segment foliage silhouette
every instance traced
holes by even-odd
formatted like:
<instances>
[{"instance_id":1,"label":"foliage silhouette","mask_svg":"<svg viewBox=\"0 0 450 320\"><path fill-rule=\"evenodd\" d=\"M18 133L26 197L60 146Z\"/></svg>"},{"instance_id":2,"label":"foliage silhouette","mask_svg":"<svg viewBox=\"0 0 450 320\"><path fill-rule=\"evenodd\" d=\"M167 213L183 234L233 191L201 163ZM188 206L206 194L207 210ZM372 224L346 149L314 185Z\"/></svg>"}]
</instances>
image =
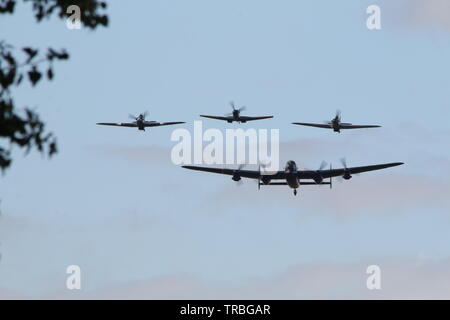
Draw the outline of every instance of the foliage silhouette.
<instances>
[{"instance_id":1,"label":"foliage silhouette","mask_svg":"<svg viewBox=\"0 0 450 320\"><path fill-rule=\"evenodd\" d=\"M51 157L57 152L56 137L51 133L46 132L44 123L36 112L27 107L18 108L14 102L13 88L22 85L28 80L34 89L44 78L50 81L54 79L54 61L69 60L69 53L63 49L58 50L51 48L44 50L39 48L25 47L18 49L4 40L0 40L0 169L4 172L12 163L11 148L15 146L25 149L27 154L32 148ZM36 22L39 23L55 15L62 19L68 19L67 7L77 5L80 9L80 21L83 26L93 30L100 26L106 27L108 23L108 16L102 13L107 8L106 1L89 0L21 0L25 3L30 3ZM19 0L0 0L0 15L9 15L14 14L16 6Z\"/></svg>"}]
</instances>

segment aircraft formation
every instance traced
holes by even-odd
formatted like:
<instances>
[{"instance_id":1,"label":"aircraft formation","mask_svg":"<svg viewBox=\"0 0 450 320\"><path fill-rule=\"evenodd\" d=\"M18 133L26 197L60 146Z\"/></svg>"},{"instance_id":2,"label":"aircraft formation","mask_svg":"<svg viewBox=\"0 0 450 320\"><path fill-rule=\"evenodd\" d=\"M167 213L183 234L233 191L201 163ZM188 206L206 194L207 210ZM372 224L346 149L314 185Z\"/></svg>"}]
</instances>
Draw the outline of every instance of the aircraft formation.
<instances>
[{"instance_id":1,"label":"aircraft formation","mask_svg":"<svg viewBox=\"0 0 450 320\"><path fill-rule=\"evenodd\" d=\"M258 190L262 186L287 186L293 190L294 195L297 195L297 190L300 186L315 185L329 185L332 189L332 177L341 177L345 180L350 180L354 174L359 174L365 172L379 170L402 165L405 163L397 162L373 165L354 167L347 167L346 160L340 159L344 167L337 169L333 169L330 164L329 170L324 168L328 165L323 161L318 170L302 170L298 169L296 162L291 160L286 163L284 170L280 170L276 172L266 173L261 170L261 166L256 170L242 170L243 164L237 169L217 168L185 165L187 166L181 166L186 169L226 175L231 176L233 181L239 182L243 178L253 179L258 181ZM341 114L338 110L335 116L331 121L327 121L323 123L315 123L295 122L291 124L327 129L331 129L339 134L341 130L352 129L377 128L382 127L378 125L354 125L350 123L345 123L341 121ZM186 122L166 122L146 121L147 111L138 116L128 115L134 122L117 123L105 122L97 123L97 125L139 128L137 129L145 132L145 128L181 124ZM242 116L241 112L247 109L245 106L237 108L233 102L229 102L232 108L232 112L224 116L204 115L199 116L206 118L225 121L229 123L235 122L241 123L272 118L274 116Z\"/></svg>"}]
</instances>

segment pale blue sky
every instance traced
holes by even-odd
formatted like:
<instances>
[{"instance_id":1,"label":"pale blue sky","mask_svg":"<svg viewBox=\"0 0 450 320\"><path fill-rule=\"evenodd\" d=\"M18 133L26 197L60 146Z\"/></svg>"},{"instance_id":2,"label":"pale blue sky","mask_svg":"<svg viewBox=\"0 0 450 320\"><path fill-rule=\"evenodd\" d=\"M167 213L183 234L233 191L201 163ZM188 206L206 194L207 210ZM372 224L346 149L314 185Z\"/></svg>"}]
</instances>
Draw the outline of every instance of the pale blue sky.
<instances>
[{"instance_id":1,"label":"pale blue sky","mask_svg":"<svg viewBox=\"0 0 450 320\"><path fill-rule=\"evenodd\" d=\"M65 291L65 268L72 263L82 266L84 295L130 283L154 281L168 277L191 277L208 287L245 285L254 278L275 282L287 271L304 265L319 264L321 272L332 275L336 265L380 264L386 274L405 274L416 265L394 264L399 259L437 264L448 261L450 237L449 200L449 79L450 26L429 14L422 16L421 0L407 1L325 1L136 1L131 5L111 0L108 11L112 23L107 29L71 31L56 19L36 25L26 6L20 6L17 15L0 19L1 37L16 45L67 48L72 58L55 66L55 80L32 89L26 86L16 91L17 104L35 106L59 140L60 153L49 161L34 153L24 158L17 149L14 165L0 181L3 217L0 221L0 290L33 297L76 295ZM345 183L336 182L334 190L320 187L304 188L296 198L288 188L258 189L251 180L239 187L227 177L185 171L170 163L171 133L174 128L164 127L141 132L126 128L97 127L96 121L126 121L128 113L150 112L149 118L160 121L186 121L188 130L201 113L222 114L229 111L228 101L247 106L249 114L274 114L274 119L245 125L257 128L280 128L282 161L293 159L301 166L316 168L323 159L339 165L338 159L345 155L350 165L404 161L405 166L359 176ZM345 122L383 124L381 129L335 134L330 131L290 125L294 121L321 121L330 119L339 108ZM294 291L279 289L272 297L325 297L332 291L335 297L348 297L347 288L333 287L326 281L314 294L300 284ZM369 31L366 27L366 9L370 3L382 6L382 31ZM348 277L352 286L365 288L365 268ZM387 284L382 295L404 297L402 288ZM202 126L224 129L231 125L210 120ZM163 297L151 285L142 297ZM168 297L179 297L179 292L168 285ZM231 298L240 296L232 292L222 295ZM424 284L431 274L422 272ZM432 0L430 6L439 5L440 0Z\"/></svg>"}]
</instances>

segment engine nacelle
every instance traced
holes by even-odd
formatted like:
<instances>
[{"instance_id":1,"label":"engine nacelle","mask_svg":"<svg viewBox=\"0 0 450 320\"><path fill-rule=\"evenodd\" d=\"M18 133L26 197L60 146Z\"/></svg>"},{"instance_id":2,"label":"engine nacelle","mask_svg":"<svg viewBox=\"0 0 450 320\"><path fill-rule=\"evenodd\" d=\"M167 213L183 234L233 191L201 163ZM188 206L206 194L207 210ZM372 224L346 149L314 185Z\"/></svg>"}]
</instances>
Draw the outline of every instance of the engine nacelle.
<instances>
[{"instance_id":1,"label":"engine nacelle","mask_svg":"<svg viewBox=\"0 0 450 320\"><path fill-rule=\"evenodd\" d=\"M319 184L323 182L323 178L322 176L318 174L319 175L316 175L313 179L317 185L318 184Z\"/></svg>"},{"instance_id":2,"label":"engine nacelle","mask_svg":"<svg viewBox=\"0 0 450 320\"><path fill-rule=\"evenodd\" d=\"M237 182L241 180L241 176L237 175L239 174L234 174L232 178L232 180Z\"/></svg>"},{"instance_id":3,"label":"engine nacelle","mask_svg":"<svg viewBox=\"0 0 450 320\"><path fill-rule=\"evenodd\" d=\"M351 176L350 172L346 171L343 176L343 179L348 180L350 180L352 178L352 174Z\"/></svg>"},{"instance_id":4,"label":"engine nacelle","mask_svg":"<svg viewBox=\"0 0 450 320\"><path fill-rule=\"evenodd\" d=\"M263 176L261 179L262 183L265 185L266 185L270 184L271 180L271 178L267 176Z\"/></svg>"}]
</instances>

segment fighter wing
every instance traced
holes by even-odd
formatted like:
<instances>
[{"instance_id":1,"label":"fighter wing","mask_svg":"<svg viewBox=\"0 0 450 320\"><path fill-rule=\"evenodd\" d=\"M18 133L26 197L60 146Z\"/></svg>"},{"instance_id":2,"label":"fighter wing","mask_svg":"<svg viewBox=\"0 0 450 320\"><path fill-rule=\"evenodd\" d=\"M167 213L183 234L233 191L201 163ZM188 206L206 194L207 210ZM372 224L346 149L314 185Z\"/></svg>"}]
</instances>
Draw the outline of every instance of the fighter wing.
<instances>
[{"instance_id":1,"label":"fighter wing","mask_svg":"<svg viewBox=\"0 0 450 320\"><path fill-rule=\"evenodd\" d=\"M343 168L339 169L323 170L320 171L320 176L323 178L327 178L339 176L343 176L345 172L349 172L351 174L356 174L370 171L379 170L405 164L401 162L397 162L395 163L381 164L377 165L365 166L346 168L348 169ZM312 179L317 176L317 171L299 171L299 179Z\"/></svg>"},{"instance_id":2,"label":"fighter wing","mask_svg":"<svg viewBox=\"0 0 450 320\"><path fill-rule=\"evenodd\" d=\"M219 120L230 121L228 120L233 120L233 117L227 117L219 116L203 115L199 115L202 117L213 119Z\"/></svg>"},{"instance_id":3,"label":"fighter wing","mask_svg":"<svg viewBox=\"0 0 450 320\"><path fill-rule=\"evenodd\" d=\"M220 168L205 167L189 166L181 166L184 168L192 170L221 174L228 175L233 175L237 174L241 177L245 178L258 179L261 177L261 172L256 170L240 170ZM265 174L262 176L266 177L270 177L272 179L285 179L285 171L279 171L269 175Z\"/></svg>"},{"instance_id":4,"label":"fighter wing","mask_svg":"<svg viewBox=\"0 0 450 320\"><path fill-rule=\"evenodd\" d=\"M239 117L241 121L250 121L266 119L273 118L273 116L263 116L253 117L245 116L241 116Z\"/></svg>"},{"instance_id":5,"label":"fighter wing","mask_svg":"<svg viewBox=\"0 0 450 320\"><path fill-rule=\"evenodd\" d=\"M361 125L343 124L341 122L340 127L340 129L353 129L370 128L378 128L382 126L377 125Z\"/></svg>"},{"instance_id":6,"label":"fighter wing","mask_svg":"<svg viewBox=\"0 0 450 320\"><path fill-rule=\"evenodd\" d=\"M97 125L115 126L128 127L137 127L137 124L135 123L97 123Z\"/></svg>"},{"instance_id":7,"label":"fighter wing","mask_svg":"<svg viewBox=\"0 0 450 320\"><path fill-rule=\"evenodd\" d=\"M316 127L321 128L325 128L330 129L333 127L329 124L324 124L308 123L295 122L291 124L306 126Z\"/></svg>"},{"instance_id":8,"label":"fighter wing","mask_svg":"<svg viewBox=\"0 0 450 320\"><path fill-rule=\"evenodd\" d=\"M180 124L184 124L186 122L146 122L148 123L144 123L144 127L151 127L164 126Z\"/></svg>"}]
</instances>

